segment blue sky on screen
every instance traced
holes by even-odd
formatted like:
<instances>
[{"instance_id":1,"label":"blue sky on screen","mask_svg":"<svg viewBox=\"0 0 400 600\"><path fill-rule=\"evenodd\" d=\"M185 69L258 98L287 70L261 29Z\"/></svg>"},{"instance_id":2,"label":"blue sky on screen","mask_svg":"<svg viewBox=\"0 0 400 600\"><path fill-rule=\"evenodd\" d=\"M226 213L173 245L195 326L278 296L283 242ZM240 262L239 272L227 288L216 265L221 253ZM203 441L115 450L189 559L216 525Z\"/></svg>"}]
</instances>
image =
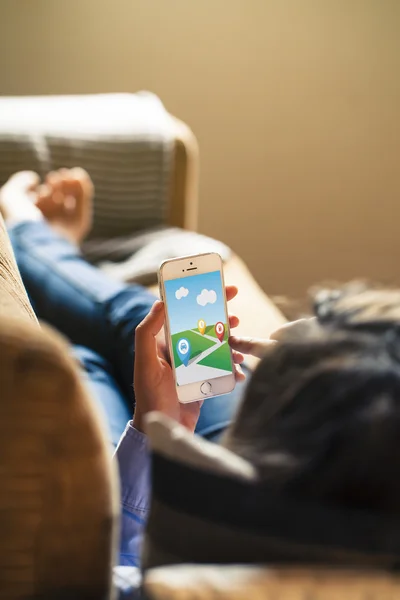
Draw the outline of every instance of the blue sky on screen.
<instances>
[{"instance_id":1,"label":"blue sky on screen","mask_svg":"<svg viewBox=\"0 0 400 600\"><path fill-rule=\"evenodd\" d=\"M220 271L165 281L165 286L171 334L173 334L190 329L197 328L199 319L203 319L207 325L213 325L219 321L226 323L222 285Z\"/></svg>"}]
</instances>

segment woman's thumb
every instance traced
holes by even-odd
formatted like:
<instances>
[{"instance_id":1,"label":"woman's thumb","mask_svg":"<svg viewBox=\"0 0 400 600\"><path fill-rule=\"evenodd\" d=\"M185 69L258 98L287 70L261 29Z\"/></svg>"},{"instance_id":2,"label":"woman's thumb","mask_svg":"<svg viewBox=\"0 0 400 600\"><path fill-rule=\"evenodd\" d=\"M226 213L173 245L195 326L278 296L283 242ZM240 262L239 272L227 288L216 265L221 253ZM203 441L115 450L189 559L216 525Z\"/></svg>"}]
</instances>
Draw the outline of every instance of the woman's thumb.
<instances>
[{"instance_id":1,"label":"woman's thumb","mask_svg":"<svg viewBox=\"0 0 400 600\"><path fill-rule=\"evenodd\" d=\"M137 326L135 334L135 360L137 364L144 363L149 364L158 359L156 335L162 330L165 318L165 311L163 302L159 301L156 301L148 314L138 326Z\"/></svg>"}]
</instances>

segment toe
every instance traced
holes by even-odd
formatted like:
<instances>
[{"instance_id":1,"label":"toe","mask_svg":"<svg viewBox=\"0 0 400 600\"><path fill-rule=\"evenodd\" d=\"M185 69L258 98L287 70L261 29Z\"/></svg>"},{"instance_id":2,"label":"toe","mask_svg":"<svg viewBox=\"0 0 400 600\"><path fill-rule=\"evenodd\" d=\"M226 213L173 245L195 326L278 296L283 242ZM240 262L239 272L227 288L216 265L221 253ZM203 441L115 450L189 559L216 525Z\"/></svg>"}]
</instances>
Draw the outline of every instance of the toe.
<instances>
[{"instance_id":1,"label":"toe","mask_svg":"<svg viewBox=\"0 0 400 600\"><path fill-rule=\"evenodd\" d=\"M36 172L32 171L21 171L11 176L8 183L12 184L14 186L18 186L21 190L28 191L32 191L36 189L40 182L40 177Z\"/></svg>"},{"instance_id":2,"label":"toe","mask_svg":"<svg viewBox=\"0 0 400 600\"><path fill-rule=\"evenodd\" d=\"M92 201L93 197L94 189L91 179L86 171L83 169L77 167L70 170L70 194L73 195L76 200L75 210L76 212L76 218L80 220L82 229L82 234L85 235L90 229L92 221L92 211L93 205Z\"/></svg>"},{"instance_id":3,"label":"toe","mask_svg":"<svg viewBox=\"0 0 400 600\"><path fill-rule=\"evenodd\" d=\"M41 216L40 212L34 204L36 197L36 192L39 181L39 177L36 173L27 171L17 173L10 178L3 187L0 188L0 209L1 213L5 219L13 220L14 222L30 220L40 220Z\"/></svg>"},{"instance_id":4,"label":"toe","mask_svg":"<svg viewBox=\"0 0 400 600\"><path fill-rule=\"evenodd\" d=\"M37 203L42 202L46 202L51 200L52 192L51 188L46 184L43 184L38 187L37 192Z\"/></svg>"},{"instance_id":5,"label":"toe","mask_svg":"<svg viewBox=\"0 0 400 600\"><path fill-rule=\"evenodd\" d=\"M46 176L45 184L50 188L52 193L53 201L60 204L63 200L63 191L62 193L63 177L59 172L53 171Z\"/></svg>"},{"instance_id":6,"label":"toe","mask_svg":"<svg viewBox=\"0 0 400 600\"><path fill-rule=\"evenodd\" d=\"M51 219L56 214L59 209L59 204L54 201L52 188L47 184L42 184L38 189L37 195L35 203L37 207L47 219Z\"/></svg>"},{"instance_id":7,"label":"toe","mask_svg":"<svg viewBox=\"0 0 400 600\"><path fill-rule=\"evenodd\" d=\"M72 195L66 195L65 198L64 203L64 207L67 213L71 215L76 211L77 204L76 197Z\"/></svg>"},{"instance_id":8,"label":"toe","mask_svg":"<svg viewBox=\"0 0 400 600\"><path fill-rule=\"evenodd\" d=\"M75 200L79 200L82 193L82 189L79 181L74 176L72 170L62 169L64 170L60 170L61 180L62 181L61 186L62 192L65 198L73 197Z\"/></svg>"},{"instance_id":9,"label":"toe","mask_svg":"<svg viewBox=\"0 0 400 600\"><path fill-rule=\"evenodd\" d=\"M83 199L87 201L87 202L91 202L94 194L94 186L91 178L87 172L83 169L79 167L74 167L71 171L72 176L78 181L79 181L84 197Z\"/></svg>"}]
</instances>

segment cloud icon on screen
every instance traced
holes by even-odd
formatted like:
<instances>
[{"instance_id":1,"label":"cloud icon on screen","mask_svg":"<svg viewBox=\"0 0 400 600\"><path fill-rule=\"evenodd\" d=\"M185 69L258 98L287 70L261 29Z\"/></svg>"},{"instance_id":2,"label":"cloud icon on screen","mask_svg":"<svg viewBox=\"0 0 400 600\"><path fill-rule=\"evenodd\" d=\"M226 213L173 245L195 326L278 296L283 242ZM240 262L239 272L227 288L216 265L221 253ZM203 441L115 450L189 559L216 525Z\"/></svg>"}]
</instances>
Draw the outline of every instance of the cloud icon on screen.
<instances>
[{"instance_id":1,"label":"cloud icon on screen","mask_svg":"<svg viewBox=\"0 0 400 600\"><path fill-rule=\"evenodd\" d=\"M186 288L182 286L175 292L175 295L176 299L180 300L180 299L185 297L189 294L189 290Z\"/></svg>"},{"instance_id":2,"label":"cloud icon on screen","mask_svg":"<svg viewBox=\"0 0 400 600\"><path fill-rule=\"evenodd\" d=\"M217 295L215 291L211 290L203 289L201 293L197 296L197 303L202 306L204 306L209 303L214 304L215 303L217 299Z\"/></svg>"}]
</instances>

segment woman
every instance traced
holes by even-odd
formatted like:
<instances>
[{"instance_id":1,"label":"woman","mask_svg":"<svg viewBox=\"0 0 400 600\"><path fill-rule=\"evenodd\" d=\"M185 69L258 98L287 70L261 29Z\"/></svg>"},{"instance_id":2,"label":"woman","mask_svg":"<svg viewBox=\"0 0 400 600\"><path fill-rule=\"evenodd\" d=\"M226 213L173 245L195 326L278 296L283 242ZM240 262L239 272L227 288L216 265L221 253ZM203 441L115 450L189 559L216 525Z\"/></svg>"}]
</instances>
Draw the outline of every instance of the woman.
<instances>
[{"instance_id":1,"label":"woman","mask_svg":"<svg viewBox=\"0 0 400 600\"><path fill-rule=\"evenodd\" d=\"M318 295L315 304L315 319L294 324L279 331L272 341L255 341L231 338L237 362L241 362L243 352L249 352L263 358L251 380L236 418L225 438L225 445L255 465L261 478L278 489L333 505L390 513L397 512L400 504L400 487L397 475L400 390L399 345L400 293L395 291L369 291L356 286L350 286L340 291ZM69 336L88 373L95 397L106 407L120 408L117 431L122 418L130 419L133 342L134 332L136 339L134 384L136 404L133 421L128 423L116 452L122 483L122 527L121 564L139 564L141 536L148 512L149 494L149 460L143 424L146 413L156 409L179 421L193 433L213 406L214 399L207 400L201 412L199 403L179 405L171 368L164 358L159 338L164 322L164 306L141 288L123 286L109 281L80 258L76 244L90 219L84 199L89 193L79 172L63 172L50 178L33 196L34 203L29 203L29 189L38 185L31 175L21 175L2 189L0 203L8 222L15 250L32 302L38 313ZM211 418L211 433L215 434L227 420ZM45 213L57 234L42 220ZM237 290L229 289L227 295L232 296Z\"/></svg>"},{"instance_id":2,"label":"woman","mask_svg":"<svg viewBox=\"0 0 400 600\"><path fill-rule=\"evenodd\" d=\"M400 412L400 292L367 290L356 284L337 291L320 293L315 300L315 318L298 322L281 329L270 340L260 341L231 338L229 343L238 352L249 352L263 358L249 383L239 411L224 440L226 446L255 465L261 480L268 482L270 488L287 493L292 496L329 505L386 514L398 512L400 504L400 486L398 479ZM156 338L165 320L163 303L157 302L137 330L135 381L137 404L134 419L128 426L117 450L122 477L123 517L121 559L124 564L138 564L141 534L148 510L149 483L148 474L149 463L143 426L144 414L155 409L181 422L191 431L195 430L200 408L195 404L181 406L178 402L170 366L157 352ZM129 470L133 451L138 458L131 476Z\"/></svg>"}]
</instances>

